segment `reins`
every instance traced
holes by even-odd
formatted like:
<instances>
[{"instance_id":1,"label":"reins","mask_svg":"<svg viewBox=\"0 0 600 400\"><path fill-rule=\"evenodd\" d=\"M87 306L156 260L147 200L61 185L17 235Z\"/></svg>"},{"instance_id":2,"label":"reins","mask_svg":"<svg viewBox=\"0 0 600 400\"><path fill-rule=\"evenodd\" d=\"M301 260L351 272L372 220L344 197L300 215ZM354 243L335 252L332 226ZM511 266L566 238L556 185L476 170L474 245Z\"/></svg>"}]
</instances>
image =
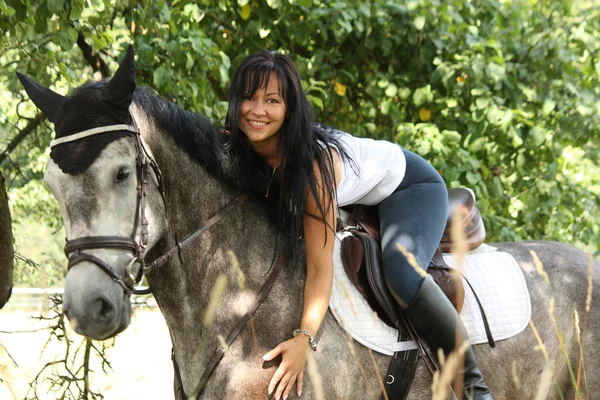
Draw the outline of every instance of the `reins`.
<instances>
[{"instance_id":1,"label":"reins","mask_svg":"<svg viewBox=\"0 0 600 400\"><path fill-rule=\"evenodd\" d=\"M226 338L224 344L220 344L213 354L199 382L193 392L195 396L199 395L206 384L211 374L218 365L224 356L227 350L244 328L258 308L266 298L283 267L284 263L284 258L282 254L278 260L265 283L263 285L258 296L252 305L248 310L238 321ZM180 393L183 399L188 400L184 392L181 377L177 375L180 387ZM174 355L172 355L175 370L179 371Z\"/></svg>"},{"instance_id":2,"label":"reins","mask_svg":"<svg viewBox=\"0 0 600 400\"><path fill-rule=\"evenodd\" d=\"M179 253L182 249L195 240L215 224L222 219L224 215L234 208L240 205L248 199L249 195L248 193L242 193L227 204L216 214L212 217L200 228L182 241L178 243L152 262L144 266L144 274L147 274L153 271L154 269L162 266L168 262L176 252Z\"/></svg>"}]
</instances>

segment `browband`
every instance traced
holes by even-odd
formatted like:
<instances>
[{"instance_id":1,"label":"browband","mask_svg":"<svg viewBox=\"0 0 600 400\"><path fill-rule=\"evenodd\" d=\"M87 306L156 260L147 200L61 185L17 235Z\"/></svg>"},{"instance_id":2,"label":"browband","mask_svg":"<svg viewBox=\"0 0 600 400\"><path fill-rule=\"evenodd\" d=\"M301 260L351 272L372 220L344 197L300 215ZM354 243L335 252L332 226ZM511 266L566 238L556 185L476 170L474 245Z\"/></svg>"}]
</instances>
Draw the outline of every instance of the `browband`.
<instances>
[{"instance_id":1,"label":"browband","mask_svg":"<svg viewBox=\"0 0 600 400\"><path fill-rule=\"evenodd\" d=\"M71 135L56 139L50 142L50 146L51 148L57 145L74 141L98 134L119 131L128 131L136 134L140 133L136 126L129 125L125 124L116 124L118 125L113 125L95 128L87 130Z\"/></svg>"}]
</instances>

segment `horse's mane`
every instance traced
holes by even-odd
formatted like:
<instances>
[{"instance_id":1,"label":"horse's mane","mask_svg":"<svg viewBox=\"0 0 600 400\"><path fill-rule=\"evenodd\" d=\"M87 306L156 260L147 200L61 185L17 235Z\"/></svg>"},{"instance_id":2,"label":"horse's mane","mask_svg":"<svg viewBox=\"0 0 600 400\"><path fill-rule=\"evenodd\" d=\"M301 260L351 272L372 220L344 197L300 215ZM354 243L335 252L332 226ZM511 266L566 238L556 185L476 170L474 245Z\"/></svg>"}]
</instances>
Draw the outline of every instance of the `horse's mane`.
<instances>
[{"instance_id":1,"label":"horse's mane","mask_svg":"<svg viewBox=\"0 0 600 400\"><path fill-rule=\"evenodd\" d=\"M219 179L230 184L238 184L237 165L225 147L225 137L205 116L184 110L176 104L165 100L153 93L147 88L143 87L135 90L133 102L149 117L155 122L156 126L171 137L175 143L179 147L191 158L198 163L210 173Z\"/></svg>"}]
</instances>

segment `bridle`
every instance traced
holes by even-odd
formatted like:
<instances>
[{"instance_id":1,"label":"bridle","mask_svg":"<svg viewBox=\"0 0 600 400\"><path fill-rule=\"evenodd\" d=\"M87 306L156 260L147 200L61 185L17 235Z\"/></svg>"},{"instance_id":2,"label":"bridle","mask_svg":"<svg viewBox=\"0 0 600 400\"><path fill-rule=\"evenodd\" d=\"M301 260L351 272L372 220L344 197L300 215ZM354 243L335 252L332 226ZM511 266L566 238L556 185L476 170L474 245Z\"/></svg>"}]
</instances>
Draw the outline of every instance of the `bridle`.
<instances>
[{"instance_id":1,"label":"bridle","mask_svg":"<svg viewBox=\"0 0 600 400\"><path fill-rule=\"evenodd\" d=\"M134 136L136 143L137 194L136 209L133 231L130 237L116 236L88 236L67 240L64 250L69 261L68 271L82 261L89 261L96 265L122 287L125 294L150 294L152 289L138 289L134 286L140 283L143 276L164 265L176 254L180 254L181 250L200 236L220 220L227 213L247 200L250 194L243 193L234 198L197 230L150 263L146 264L144 259L148 240L148 221L145 214L145 200L151 168L158 182L158 188L164 204L164 189L162 185L161 173L158 165L144 146L135 120L130 112L132 125L120 124L91 129L53 140L50 147L83 139L94 135L112 132L127 132ZM254 313L269 293L285 262L282 255L272 268L268 278L261 288L257 298L244 315L241 316L223 343L216 348L193 393L200 393L214 370L224 356L227 349L247 324ZM127 267L125 280L104 261L94 255L84 252L89 249L120 249L132 252L134 257ZM186 399L178 366L173 353L172 359L181 397ZM132 266L137 262L141 264L135 276L132 271ZM140 241L136 240L138 229L140 229Z\"/></svg>"},{"instance_id":2,"label":"bridle","mask_svg":"<svg viewBox=\"0 0 600 400\"><path fill-rule=\"evenodd\" d=\"M132 125L120 124L91 129L53 140L50 145L51 147L101 134L115 132L128 132L135 138L136 142L137 197L135 219L131 236L86 236L67 240L64 250L65 254L69 260L68 265L68 271L82 261L88 261L96 265L122 287L126 294L146 294L151 292L147 289L136 289L135 285L141 281L145 267L144 259L148 240L148 221L145 214L145 202L150 171L152 168L158 181L159 190L162 196L161 174L157 164L146 150L141 140L140 133L135 120L131 117ZM125 279L103 260L85 251L89 249L119 249L131 252L134 257L129 264L126 271ZM137 273L134 277L132 268L137 261L140 265ZM138 229L140 233L139 242L137 238Z\"/></svg>"},{"instance_id":3,"label":"bridle","mask_svg":"<svg viewBox=\"0 0 600 400\"><path fill-rule=\"evenodd\" d=\"M248 193L243 193L232 200L200 228L185 239L174 246L165 253L149 264L145 263L146 248L148 241L148 221L145 214L145 203L151 168L158 180L158 188L164 203L164 193L159 166L146 149L141 139L140 132L133 116L130 112L132 125L120 124L91 129L51 141L51 147L101 134L113 132L127 132L135 138L136 144L137 196L135 217L132 234L128 237L120 236L86 236L67 240L64 251L68 259L68 271L82 261L88 261L96 265L121 287L127 295L136 294L151 294L151 288L139 289L134 286L139 284L143 276L149 273L154 269L167 263L175 253L180 251L215 224L230 210L244 202L248 197ZM119 249L131 252L134 257L126 268L125 279L103 260L85 251L89 249ZM140 265L135 276L132 270L133 266L137 261ZM140 237L139 242L136 238L139 229Z\"/></svg>"}]
</instances>

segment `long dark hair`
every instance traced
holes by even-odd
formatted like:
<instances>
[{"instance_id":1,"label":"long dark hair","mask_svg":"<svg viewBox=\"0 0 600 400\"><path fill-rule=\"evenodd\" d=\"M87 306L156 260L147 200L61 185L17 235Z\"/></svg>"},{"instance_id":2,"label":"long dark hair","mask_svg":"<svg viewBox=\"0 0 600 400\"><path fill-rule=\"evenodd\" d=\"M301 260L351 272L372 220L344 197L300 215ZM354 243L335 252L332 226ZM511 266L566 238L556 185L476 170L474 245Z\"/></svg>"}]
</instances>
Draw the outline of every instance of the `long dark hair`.
<instances>
[{"instance_id":1,"label":"long dark hair","mask_svg":"<svg viewBox=\"0 0 600 400\"><path fill-rule=\"evenodd\" d=\"M229 106L226 119L228 134L228 145L248 168L241 171L244 175L240 180L256 193L264 196L268 193L267 201L274 203L273 206L275 222L284 239L285 255L289 258L297 257L301 248L300 241L302 234L305 199L309 188L315 196L320 215L311 216L323 221L327 239L327 231L329 227L325 226L325 216L336 203L336 186L332 151L330 145L335 145L342 160L350 159L346 151L331 129L314 123L312 109L302 88L300 76L296 67L289 57L274 51L261 51L245 59L234 74L229 91ZM286 108L286 116L280 131L278 146L278 152L281 158L280 167L274 172L252 148L244 133L240 131L239 124L241 104L248 94L268 85L268 79L273 71L276 75ZM323 182L317 183L313 167L316 160Z\"/></svg>"}]
</instances>

